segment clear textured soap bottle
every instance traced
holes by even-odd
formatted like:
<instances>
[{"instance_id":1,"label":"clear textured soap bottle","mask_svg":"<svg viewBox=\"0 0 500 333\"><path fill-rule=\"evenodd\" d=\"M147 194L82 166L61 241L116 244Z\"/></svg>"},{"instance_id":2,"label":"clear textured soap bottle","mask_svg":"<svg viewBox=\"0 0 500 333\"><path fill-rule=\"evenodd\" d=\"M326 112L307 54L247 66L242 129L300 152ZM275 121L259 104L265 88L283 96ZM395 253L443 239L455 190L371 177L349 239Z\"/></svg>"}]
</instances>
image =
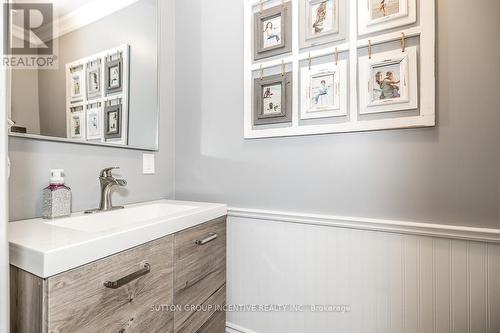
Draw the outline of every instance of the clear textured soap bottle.
<instances>
[{"instance_id":1,"label":"clear textured soap bottle","mask_svg":"<svg viewBox=\"0 0 500 333\"><path fill-rule=\"evenodd\" d=\"M50 185L43 190L43 210L42 214L44 218L51 219L53 218L67 216L71 214L71 189L65 185L65 180L63 176L65 170L61 169L53 169L51 172Z\"/></svg>"}]
</instances>

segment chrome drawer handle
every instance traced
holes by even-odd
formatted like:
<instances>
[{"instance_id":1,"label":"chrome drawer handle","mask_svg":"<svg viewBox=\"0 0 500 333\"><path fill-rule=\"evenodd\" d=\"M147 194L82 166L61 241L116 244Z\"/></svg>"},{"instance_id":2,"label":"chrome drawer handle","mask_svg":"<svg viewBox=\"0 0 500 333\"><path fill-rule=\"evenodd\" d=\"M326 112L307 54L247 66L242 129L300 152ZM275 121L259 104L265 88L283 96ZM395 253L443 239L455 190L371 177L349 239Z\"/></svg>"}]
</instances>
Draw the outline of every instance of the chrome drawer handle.
<instances>
[{"instance_id":1,"label":"chrome drawer handle","mask_svg":"<svg viewBox=\"0 0 500 333\"><path fill-rule=\"evenodd\" d=\"M218 235L214 233L210 233L208 237L202 240L195 240L195 244L199 245L201 246L206 244L216 239L217 239Z\"/></svg>"},{"instance_id":2,"label":"chrome drawer handle","mask_svg":"<svg viewBox=\"0 0 500 333\"><path fill-rule=\"evenodd\" d=\"M144 275L149 273L151 269L150 264L146 263L145 263L142 269L139 270L131 274L119 279L115 281L106 281L104 284L105 287L113 289L117 289Z\"/></svg>"}]
</instances>

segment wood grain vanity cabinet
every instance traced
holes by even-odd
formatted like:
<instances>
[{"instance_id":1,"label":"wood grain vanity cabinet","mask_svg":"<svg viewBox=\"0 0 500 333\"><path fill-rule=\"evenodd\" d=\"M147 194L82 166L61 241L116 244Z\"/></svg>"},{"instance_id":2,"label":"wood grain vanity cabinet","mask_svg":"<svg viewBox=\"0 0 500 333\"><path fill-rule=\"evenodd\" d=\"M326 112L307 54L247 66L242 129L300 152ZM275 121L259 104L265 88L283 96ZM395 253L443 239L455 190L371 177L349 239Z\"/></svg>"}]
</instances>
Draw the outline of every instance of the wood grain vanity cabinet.
<instances>
[{"instance_id":1,"label":"wood grain vanity cabinet","mask_svg":"<svg viewBox=\"0 0 500 333\"><path fill-rule=\"evenodd\" d=\"M117 333L154 332L171 333L225 333L225 314L221 308L225 304L226 240L226 218L222 217L214 220L71 270L45 279L40 278L11 265L11 333L79 333L110 332Z\"/></svg>"}]
</instances>

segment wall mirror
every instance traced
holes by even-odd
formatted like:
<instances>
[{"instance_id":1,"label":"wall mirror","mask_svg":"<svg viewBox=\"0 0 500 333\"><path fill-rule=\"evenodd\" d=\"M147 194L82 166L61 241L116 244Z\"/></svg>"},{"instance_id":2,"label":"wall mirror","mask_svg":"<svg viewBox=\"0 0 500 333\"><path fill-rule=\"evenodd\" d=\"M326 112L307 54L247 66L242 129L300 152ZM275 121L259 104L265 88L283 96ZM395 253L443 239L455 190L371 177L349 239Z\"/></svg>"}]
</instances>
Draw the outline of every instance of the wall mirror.
<instances>
[{"instance_id":1,"label":"wall mirror","mask_svg":"<svg viewBox=\"0 0 500 333\"><path fill-rule=\"evenodd\" d=\"M158 0L51 0L52 7L41 12L43 17L26 16L23 7L15 7L17 2L11 2L13 9L9 18L9 27L18 44L31 46L40 56L50 45L56 64L33 67L12 67L8 75L11 136L96 145L116 146L135 149L158 150L159 99L158 94ZM27 20L30 26L30 35L24 34Z\"/></svg>"}]
</instances>

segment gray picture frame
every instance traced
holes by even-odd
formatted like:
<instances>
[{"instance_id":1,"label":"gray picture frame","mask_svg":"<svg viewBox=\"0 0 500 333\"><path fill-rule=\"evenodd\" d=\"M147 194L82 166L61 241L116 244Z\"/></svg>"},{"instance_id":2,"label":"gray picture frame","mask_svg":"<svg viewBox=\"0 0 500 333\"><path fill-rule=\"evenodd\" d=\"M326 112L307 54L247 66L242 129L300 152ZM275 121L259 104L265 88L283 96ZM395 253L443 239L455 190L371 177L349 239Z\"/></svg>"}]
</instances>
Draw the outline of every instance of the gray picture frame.
<instances>
[{"instance_id":1,"label":"gray picture frame","mask_svg":"<svg viewBox=\"0 0 500 333\"><path fill-rule=\"evenodd\" d=\"M281 4L254 14L254 31L253 35L254 43L254 61L279 55L292 52L292 9L291 2L287 2ZM265 48L263 38L262 40L263 26L263 22L281 16L281 40L280 44L270 47Z\"/></svg>"},{"instance_id":2,"label":"gray picture frame","mask_svg":"<svg viewBox=\"0 0 500 333\"><path fill-rule=\"evenodd\" d=\"M100 59L98 59L87 63L86 70L86 91L88 100L97 99L102 97L102 83L101 68L102 64ZM91 88L91 79L94 73L97 78L97 82L98 86L97 90L91 91L90 86Z\"/></svg>"},{"instance_id":3,"label":"gray picture frame","mask_svg":"<svg viewBox=\"0 0 500 333\"><path fill-rule=\"evenodd\" d=\"M292 78L293 76L291 72L286 72L284 75L280 74L254 79L254 101L253 124L254 126L275 124L286 123L290 123L292 120ZM280 114L272 115L263 115L264 104L263 91L264 88L275 84L281 84L281 91L282 111Z\"/></svg>"},{"instance_id":4,"label":"gray picture frame","mask_svg":"<svg viewBox=\"0 0 500 333\"><path fill-rule=\"evenodd\" d=\"M106 61L105 66L105 79L104 84L106 96L113 94L121 93L123 90L123 60L121 56L119 58L114 60ZM119 81L117 86L112 86L110 80L110 70L115 67L118 67L119 73Z\"/></svg>"},{"instance_id":5,"label":"gray picture frame","mask_svg":"<svg viewBox=\"0 0 500 333\"><path fill-rule=\"evenodd\" d=\"M121 103L116 105L109 105L105 107L104 114L104 128L103 130L105 139L116 139L122 137L122 107ZM109 114L117 112L117 126L116 130L111 131L109 127L110 123L109 122Z\"/></svg>"},{"instance_id":6,"label":"gray picture frame","mask_svg":"<svg viewBox=\"0 0 500 333\"><path fill-rule=\"evenodd\" d=\"M337 19L336 26L334 30L330 32L321 33L317 35L311 34L308 29L312 23L310 14L311 12L310 7L312 3L323 2L322 0L304 0L300 2L299 14L300 22L299 33L300 49L308 48L346 40L347 32L347 5L346 0L332 0L336 9L335 15Z\"/></svg>"}]
</instances>

